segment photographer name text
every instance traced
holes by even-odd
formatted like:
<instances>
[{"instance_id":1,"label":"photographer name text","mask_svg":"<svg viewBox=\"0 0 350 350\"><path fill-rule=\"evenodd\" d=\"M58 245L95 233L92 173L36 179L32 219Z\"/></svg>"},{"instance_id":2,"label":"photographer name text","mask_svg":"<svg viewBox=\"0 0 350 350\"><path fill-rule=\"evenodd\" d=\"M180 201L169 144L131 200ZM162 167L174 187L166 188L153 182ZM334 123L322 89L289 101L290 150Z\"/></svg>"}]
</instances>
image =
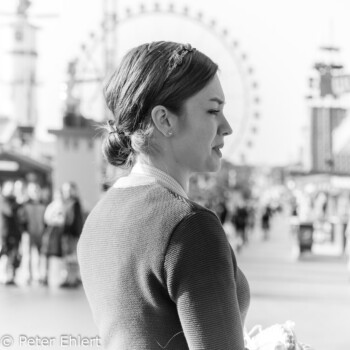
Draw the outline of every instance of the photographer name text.
<instances>
[{"instance_id":1,"label":"photographer name text","mask_svg":"<svg viewBox=\"0 0 350 350\"><path fill-rule=\"evenodd\" d=\"M18 337L14 337L10 335L3 335L0 339L0 347L9 348L13 346L20 347L35 347L40 346L45 347L49 347L54 345L58 345L63 348L80 347L96 347L101 346L101 338L98 336L90 337L79 335L63 334L57 337L39 336L18 335Z\"/></svg>"}]
</instances>

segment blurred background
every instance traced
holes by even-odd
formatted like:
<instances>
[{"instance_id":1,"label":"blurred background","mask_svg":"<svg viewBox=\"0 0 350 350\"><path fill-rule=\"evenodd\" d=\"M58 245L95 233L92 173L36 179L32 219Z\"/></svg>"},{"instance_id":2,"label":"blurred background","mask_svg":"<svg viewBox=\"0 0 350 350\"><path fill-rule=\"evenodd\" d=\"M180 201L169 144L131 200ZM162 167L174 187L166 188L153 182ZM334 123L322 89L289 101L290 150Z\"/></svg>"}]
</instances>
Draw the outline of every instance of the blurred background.
<instances>
[{"instance_id":1,"label":"blurred background","mask_svg":"<svg viewBox=\"0 0 350 350\"><path fill-rule=\"evenodd\" d=\"M101 134L97 127L110 118L102 97L103 80L117 67L121 57L131 48L146 41L167 40L189 43L208 55L219 64L219 74L226 97L225 113L234 133L225 144L222 168L218 174L198 174L191 179L190 197L218 213L241 266L251 284L252 300L246 328L259 324L264 327L290 319L296 323L295 329L301 340L320 350L348 350L350 346L347 328L350 318L350 270L348 247L350 208L350 40L349 2L338 0L279 1L275 0L186 0L171 1L131 0L2 0L0 4L0 164L1 207L0 300L0 346L7 346L2 337L11 336L14 348L49 348L44 344L19 344L19 335L53 338L50 349L62 348L58 338L65 333L77 339L70 344L73 349L86 348L79 337L94 338L97 334L82 288L74 250L80 229L86 216L110 185L126 172L107 166L100 153ZM68 219L71 230L70 237L62 237L60 228L67 219L66 212L74 213ZM89 349L100 348L96 343L90 342Z\"/></svg>"}]
</instances>

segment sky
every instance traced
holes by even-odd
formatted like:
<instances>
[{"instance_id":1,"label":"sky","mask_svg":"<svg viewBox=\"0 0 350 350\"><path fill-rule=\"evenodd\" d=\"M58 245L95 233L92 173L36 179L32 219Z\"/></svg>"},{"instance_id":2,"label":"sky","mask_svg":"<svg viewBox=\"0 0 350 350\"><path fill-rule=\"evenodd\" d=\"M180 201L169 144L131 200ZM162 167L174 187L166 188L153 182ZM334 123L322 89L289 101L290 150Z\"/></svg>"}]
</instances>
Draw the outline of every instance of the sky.
<instances>
[{"instance_id":1,"label":"sky","mask_svg":"<svg viewBox=\"0 0 350 350\"><path fill-rule=\"evenodd\" d=\"M350 1L331 0L239 0L178 0L173 3L178 14L184 6L188 6L189 16L153 13L124 21L118 26L115 46L117 54L116 61L130 48L145 41L170 40L190 43L210 56L220 67L220 75L227 101L225 112L234 133L224 150L224 156L239 162L243 153L248 164L284 165L296 162L299 158L301 148L305 143L305 129L308 125L309 111L305 97L308 92L308 78L315 74L312 66L321 56L319 46L331 44L342 48L337 57L346 67L350 66L350 23L349 19ZM30 10L33 23L39 27L37 34L38 60L37 79L39 84L37 90L39 127L39 137L47 138L47 128L61 128L63 110L62 85L66 80L67 63L75 57L79 58L81 71L91 68L91 61L103 71L101 58L103 47L100 40L92 51L92 59L88 62L81 49L81 44L89 44L90 32L99 38L103 16L102 0L33 0ZM11 96L9 87L4 82L11 80L11 56L7 53L11 47L11 17L0 16L0 90L3 97L0 106L0 115L11 115ZM103 119L103 110L97 96L101 87L96 85L84 88L85 99L82 108L83 115L99 120ZM141 3L147 8L154 8L154 0L116 0L118 18L125 18L126 8L130 8L136 14ZM0 13L15 11L16 2L12 0L0 0ZM35 18L35 14L57 14L54 18ZM198 12L202 13L202 22L190 20L186 17L194 18ZM160 8L168 7L171 1L158 1ZM212 20L216 21L215 29L207 29ZM227 29L226 37L216 35ZM251 133L252 127L257 130L256 134ZM251 88L255 81L258 88ZM252 147L245 146L250 140ZM233 48L232 42L239 43Z\"/></svg>"}]
</instances>

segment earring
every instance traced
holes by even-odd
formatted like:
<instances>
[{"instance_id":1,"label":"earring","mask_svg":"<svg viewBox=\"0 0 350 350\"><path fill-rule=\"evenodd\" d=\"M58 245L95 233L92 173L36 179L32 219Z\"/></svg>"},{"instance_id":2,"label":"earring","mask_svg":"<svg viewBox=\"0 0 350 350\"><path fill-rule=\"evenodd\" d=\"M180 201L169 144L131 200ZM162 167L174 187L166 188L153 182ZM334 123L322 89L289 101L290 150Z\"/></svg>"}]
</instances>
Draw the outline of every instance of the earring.
<instances>
[{"instance_id":1,"label":"earring","mask_svg":"<svg viewBox=\"0 0 350 350\"><path fill-rule=\"evenodd\" d=\"M167 134L168 136L172 136L173 134L173 132L172 131L168 131Z\"/></svg>"}]
</instances>

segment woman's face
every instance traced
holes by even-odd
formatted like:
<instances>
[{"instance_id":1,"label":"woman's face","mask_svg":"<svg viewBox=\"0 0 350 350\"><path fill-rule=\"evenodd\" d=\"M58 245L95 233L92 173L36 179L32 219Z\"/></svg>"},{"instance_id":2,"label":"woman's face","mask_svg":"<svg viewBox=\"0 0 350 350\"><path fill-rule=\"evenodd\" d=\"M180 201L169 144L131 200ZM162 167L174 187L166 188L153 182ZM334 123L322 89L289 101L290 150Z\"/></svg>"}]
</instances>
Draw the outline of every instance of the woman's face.
<instances>
[{"instance_id":1,"label":"woman's face","mask_svg":"<svg viewBox=\"0 0 350 350\"><path fill-rule=\"evenodd\" d=\"M224 137L232 133L232 130L223 113L225 97L217 74L204 88L185 102L183 115L179 117L179 123L173 143L176 164L185 171L194 172L213 172L219 170L222 156L220 149L224 146Z\"/></svg>"}]
</instances>

